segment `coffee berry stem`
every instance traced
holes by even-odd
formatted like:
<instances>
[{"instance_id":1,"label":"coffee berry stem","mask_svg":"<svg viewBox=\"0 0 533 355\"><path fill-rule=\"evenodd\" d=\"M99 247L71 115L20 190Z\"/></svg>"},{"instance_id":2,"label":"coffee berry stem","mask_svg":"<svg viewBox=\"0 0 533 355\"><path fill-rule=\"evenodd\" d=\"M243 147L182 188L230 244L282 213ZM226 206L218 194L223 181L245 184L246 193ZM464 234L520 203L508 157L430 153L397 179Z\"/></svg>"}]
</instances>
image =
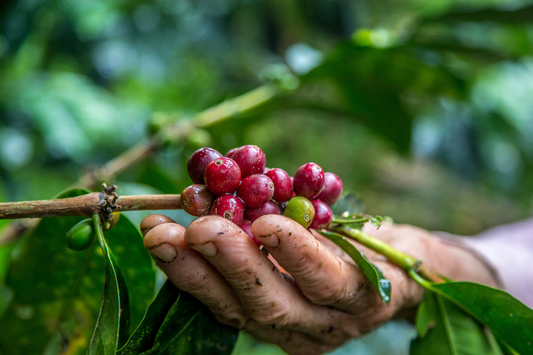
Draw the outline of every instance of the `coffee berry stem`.
<instances>
[{"instance_id":1,"label":"coffee berry stem","mask_svg":"<svg viewBox=\"0 0 533 355\"><path fill-rule=\"evenodd\" d=\"M334 224L345 224L360 223L364 223L370 221L371 218L369 217L367 218L355 218L351 219L347 218L343 219L333 219L332 222Z\"/></svg>"},{"instance_id":2,"label":"coffee berry stem","mask_svg":"<svg viewBox=\"0 0 533 355\"><path fill-rule=\"evenodd\" d=\"M432 289L432 286L434 283L427 280L417 273L414 269L409 269L411 270L407 270L408 275L416 282L421 286L427 289Z\"/></svg>"},{"instance_id":3,"label":"coffee berry stem","mask_svg":"<svg viewBox=\"0 0 533 355\"><path fill-rule=\"evenodd\" d=\"M105 241L103 231L103 225L100 217L99 214L94 214L93 213L92 218L94 225L94 229L97 237L97 241L103 250L105 246Z\"/></svg>"},{"instance_id":4,"label":"coffee berry stem","mask_svg":"<svg viewBox=\"0 0 533 355\"><path fill-rule=\"evenodd\" d=\"M102 212L102 204L103 198L102 193L96 192L71 198L49 200L28 201L0 203L0 219L40 218L49 217L80 216L84 216L89 217L94 214L98 214ZM127 211L152 210L181 209L179 194L143 195L120 196L115 205L114 211L122 212Z\"/></svg>"},{"instance_id":5,"label":"coffee berry stem","mask_svg":"<svg viewBox=\"0 0 533 355\"><path fill-rule=\"evenodd\" d=\"M365 246L383 255L390 261L410 274L414 272L423 279L435 283L442 283L446 281L437 274L424 266L421 261L416 259L411 256L396 249L390 245L377 238L371 236L357 229L350 228L343 225L332 225L329 229L332 231L340 233L353 239Z\"/></svg>"}]
</instances>

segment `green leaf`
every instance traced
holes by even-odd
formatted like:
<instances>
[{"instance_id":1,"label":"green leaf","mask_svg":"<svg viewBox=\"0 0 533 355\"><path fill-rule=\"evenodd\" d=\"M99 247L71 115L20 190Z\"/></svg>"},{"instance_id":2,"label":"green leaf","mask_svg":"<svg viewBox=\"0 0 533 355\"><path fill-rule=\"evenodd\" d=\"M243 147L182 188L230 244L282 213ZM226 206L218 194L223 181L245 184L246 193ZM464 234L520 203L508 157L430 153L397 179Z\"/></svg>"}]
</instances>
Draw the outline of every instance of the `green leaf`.
<instances>
[{"instance_id":1,"label":"green leaf","mask_svg":"<svg viewBox=\"0 0 533 355\"><path fill-rule=\"evenodd\" d=\"M464 80L458 78L443 66L426 64L420 57L420 51L406 46L383 49L358 46L353 43L346 43L339 46L329 54L322 64L302 77L302 83L314 84L318 81L334 84L338 92L333 92L334 106L346 111L353 117L390 141L401 151L408 151L411 135L412 114L406 110L403 97L406 92L419 93L423 95L465 97L466 87ZM314 98L312 105L333 99L325 94Z\"/></svg>"},{"instance_id":2,"label":"green leaf","mask_svg":"<svg viewBox=\"0 0 533 355\"><path fill-rule=\"evenodd\" d=\"M72 354L85 354L102 298L101 291L103 287L102 268L103 257L95 252L95 245L87 250L79 252L68 249L65 242L65 235L71 227L82 219L82 217L66 217L64 218L49 218L41 220L38 226L16 245L11 255L11 261L5 276L5 285L12 296L10 301L0 319L0 352L4 355L20 355L41 353L45 350L58 347ZM60 194L56 198L65 198L90 193L82 189L73 189Z\"/></svg>"},{"instance_id":3,"label":"green leaf","mask_svg":"<svg viewBox=\"0 0 533 355\"><path fill-rule=\"evenodd\" d=\"M81 188L72 188L74 189L69 189L61 192L54 197L54 199L60 199L74 197L83 195L91 193L91 191L87 189Z\"/></svg>"},{"instance_id":4,"label":"green leaf","mask_svg":"<svg viewBox=\"0 0 533 355\"><path fill-rule=\"evenodd\" d=\"M453 302L472 315L492 330L497 339L514 351L521 354L533 353L533 310L529 308L506 292L486 286L478 284L466 282L449 282L442 284L436 284L431 286L431 290Z\"/></svg>"},{"instance_id":5,"label":"green leaf","mask_svg":"<svg viewBox=\"0 0 533 355\"><path fill-rule=\"evenodd\" d=\"M348 254L356 263L360 267L362 271L375 287L384 302L389 303L391 294L391 286L390 281L385 278L380 270L376 266L369 262L365 255L344 237L335 233L327 231L317 231L322 235L332 241Z\"/></svg>"},{"instance_id":6,"label":"green leaf","mask_svg":"<svg viewBox=\"0 0 533 355\"><path fill-rule=\"evenodd\" d=\"M238 329L220 323L216 320L208 309L202 304L190 295L184 292L180 292L180 296L169 313L163 324L156 340L156 345L161 344L159 348L161 352L149 352L146 354L154 354L158 353L172 355L230 355L237 340L238 334Z\"/></svg>"},{"instance_id":7,"label":"green leaf","mask_svg":"<svg viewBox=\"0 0 533 355\"><path fill-rule=\"evenodd\" d=\"M218 354L222 355L230 354L237 339L238 330L222 324L215 320L210 311L202 304L190 295L177 289L168 279L159 292L155 301L150 305L142 322L124 347L118 351L118 355L137 354Z\"/></svg>"},{"instance_id":8,"label":"green leaf","mask_svg":"<svg viewBox=\"0 0 533 355\"><path fill-rule=\"evenodd\" d=\"M353 215L358 214L362 214L365 208L364 204L361 198L359 198L355 193L347 192L344 196L339 199L336 203L331 206L332 213L340 218L344 214ZM362 223L351 227L360 229L362 227Z\"/></svg>"},{"instance_id":9,"label":"green leaf","mask_svg":"<svg viewBox=\"0 0 533 355\"><path fill-rule=\"evenodd\" d=\"M481 324L451 302L439 295L427 290L423 303L426 310L419 311L417 318L417 330L422 330L427 334L421 335L419 331L419 338L412 341L411 345L410 354L415 355L429 354L436 355L467 355L476 354L497 355L501 354L501 350L495 344L490 341ZM428 333L429 322L433 323L433 328Z\"/></svg>"},{"instance_id":10,"label":"green leaf","mask_svg":"<svg viewBox=\"0 0 533 355\"><path fill-rule=\"evenodd\" d=\"M137 326L143 319L146 309L154 298L155 288L156 272L152 264L152 260L149 254L144 247L142 235L139 230L129 218L129 213L122 213L120 218L115 227L105 233L107 244L112 251L118 265L126 283L129 296L130 312L130 321L133 326Z\"/></svg>"},{"instance_id":11,"label":"green leaf","mask_svg":"<svg viewBox=\"0 0 533 355\"><path fill-rule=\"evenodd\" d=\"M67 231L82 218L78 217L44 218L38 226L14 248L13 259L6 273L6 287L12 298L0 320L0 354L31 354L45 351L52 353L63 351L73 354L85 354L101 307L104 278L102 267L105 262L101 253L95 252L96 245L82 252L76 252L66 248L65 237ZM129 299L132 301L131 318L137 325L141 320L144 312L154 295L155 275L151 259L144 247L139 230L123 215L115 227L106 233L108 243L121 267L125 281L132 292ZM85 194L91 192L83 189L72 189L59 194L56 198L67 198Z\"/></svg>"},{"instance_id":12,"label":"green leaf","mask_svg":"<svg viewBox=\"0 0 533 355\"><path fill-rule=\"evenodd\" d=\"M15 244L10 244L0 245L0 320L3 315L10 301L12 296L10 291L5 285L5 275L7 272L8 267L11 260L11 254Z\"/></svg>"},{"instance_id":13,"label":"green leaf","mask_svg":"<svg viewBox=\"0 0 533 355\"><path fill-rule=\"evenodd\" d=\"M332 222L332 224L341 224L353 229L359 229L359 230L363 227L364 223L369 222L374 226L379 228L386 220L390 222L390 217L376 216L372 216L368 215L358 214L347 215L346 212L339 216L334 215Z\"/></svg>"},{"instance_id":14,"label":"green leaf","mask_svg":"<svg viewBox=\"0 0 533 355\"><path fill-rule=\"evenodd\" d=\"M351 192L347 192L347 193L331 206L332 212L337 215L340 215L346 212L350 215L353 214L362 214L365 208L364 204L361 198L356 195L356 194Z\"/></svg>"},{"instance_id":15,"label":"green leaf","mask_svg":"<svg viewBox=\"0 0 533 355\"><path fill-rule=\"evenodd\" d=\"M433 293L429 291L426 291L423 300L419 306L417 312L415 326L416 324L417 333L419 337L425 337L430 328L434 328L437 323L437 316L438 318L437 309L435 303L435 297Z\"/></svg>"},{"instance_id":16,"label":"green leaf","mask_svg":"<svg viewBox=\"0 0 533 355\"><path fill-rule=\"evenodd\" d=\"M193 322L199 315L201 312L201 307L199 307L199 302L185 292L180 292L177 299L169 311L157 334L153 347L145 354L157 354L163 352L171 344L178 340L180 336Z\"/></svg>"},{"instance_id":17,"label":"green leaf","mask_svg":"<svg viewBox=\"0 0 533 355\"><path fill-rule=\"evenodd\" d=\"M105 261L105 278L104 295L100 312L91 343L88 352L89 355L104 354L108 355L115 354L118 347L124 344L127 339L129 328L129 305L128 294L124 279L112 253L103 235L102 225L99 215L95 214L93 218L99 243L103 253Z\"/></svg>"},{"instance_id":18,"label":"green leaf","mask_svg":"<svg viewBox=\"0 0 533 355\"><path fill-rule=\"evenodd\" d=\"M141 323L133 333L125 346L117 352L120 355L134 355L139 354L150 349L154 342L157 334L168 312L179 296L179 291L167 278L167 280L160 290L156 298L149 306Z\"/></svg>"},{"instance_id":19,"label":"green leaf","mask_svg":"<svg viewBox=\"0 0 533 355\"><path fill-rule=\"evenodd\" d=\"M370 221L373 226L375 226L379 228L383 223L384 222L384 218L381 216L375 216L371 218L370 217Z\"/></svg>"}]
</instances>

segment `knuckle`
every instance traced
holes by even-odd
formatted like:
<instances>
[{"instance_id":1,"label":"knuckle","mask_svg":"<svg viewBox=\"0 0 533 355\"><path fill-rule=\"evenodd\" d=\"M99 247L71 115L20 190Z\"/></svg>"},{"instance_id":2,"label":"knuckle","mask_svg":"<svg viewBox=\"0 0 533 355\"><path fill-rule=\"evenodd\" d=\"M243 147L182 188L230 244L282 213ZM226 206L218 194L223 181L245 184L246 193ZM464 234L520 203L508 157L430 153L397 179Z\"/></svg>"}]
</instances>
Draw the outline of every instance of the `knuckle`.
<instances>
[{"instance_id":1,"label":"knuckle","mask_svg":"<svg viewBox=\"0 0 533 355\"><path fill-rule=\"evenodd\" d=\"M350 324L346 325L343 329L343 331L347 338L351 339L355 338L359 338L371 330L363 329L360 325Z\"/></svg>"},{"instance_id":2,"label":"knuckle","mask_svg":"<svg viewBox=\"0 0 533 355\"><path fill-rule=\"evenodd\" d=\"M235 328L240 329L244 328L247 320L245 316L239 312L233 311L224 311L220 312L213 312L214 317L221 323L231 326Z\"/></svg>"},{"instance_id":3,"label":"knuckle","mask_svg":"<svg viewBox=\"0 0 533 355\"><path fill-rule=\"evenodd\" d=\"M345 339L349 339L358 338L364 335L372 330L378 326L369 320L365 321L361 321L361 319L357 316L350 316L340 322L340 330L345 338Z\"/></svg>"},{"instance_id":4,"label":"knuckle","mask_svg":"<svg viewBox=\"0 0 533 355\"><path fill-rule=\"evenodd\" d=\"M314 303L320 305L333 305L342 301L347 298L343 285L339 284L332 285L324 285L317 287L314 291L306 296Z\"/></svg>"},{"instance_id":5,"label":"knuckle","mask_svg":"<svg viewBox=\"0 0 533 355\"><path fill-rule=\"evenodd\" d=\"M273 308L268 308L264 310L252 311L251 318L257 322L263 325L270 325L274 328L286 325L289 323L289 314L288 310L284 307L271 307Z\"/></svg>"}]
</instances>

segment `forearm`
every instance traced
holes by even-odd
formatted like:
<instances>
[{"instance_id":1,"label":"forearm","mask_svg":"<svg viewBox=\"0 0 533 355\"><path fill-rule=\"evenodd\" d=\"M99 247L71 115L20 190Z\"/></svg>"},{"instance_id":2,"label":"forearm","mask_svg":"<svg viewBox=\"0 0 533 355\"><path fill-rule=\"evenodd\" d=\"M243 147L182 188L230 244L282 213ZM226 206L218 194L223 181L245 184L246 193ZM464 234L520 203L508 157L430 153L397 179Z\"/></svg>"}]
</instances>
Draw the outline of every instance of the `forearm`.
<instances>
[{"instance_id":1,"label":"forearm","mask_svg":"<svg viewBox=\"0 0 533 355\"><path fill-rule=\"evenodd\" d=\"M485 261L479 254L467 248L451 244L445 243L450 250L451 257L448 261L447 266L447 273L445 275L456 281L466 281L478 283L497 288L502 288L502 287L497 274L493 269L490 264Z\"/></svg>"},{"instance_id":2,"label":"forearm","mask_svg":"<svg viewBox=\"0 0 533 355\"><path fill-rule=\"evenodd\" d=\"M498 282L499 287L507 291L530 307L533 307L533 268L529 267L533 253L533 219L500 226L490 229L474 237L460 237L443 234L439 235L443 241L475 256L485 264L492 273Z\"/></svg>"},{"instance_id":3,"label":"forearm","mask_svg":"<svg viewBox=\"0 0 533 355\"><path fill-rule=\"evenodd\" d=\"M448 278L460 281L468 281L480 283L495 287L497 286L497 281L490 269L483 259L464 246L462 247L452 239L440 237L438 233L432 233L420 228L409 225L387 224L378 229L371 226L365 226L365 231L385 241L395 248L423 262L426 267Z\"/></svg>"}]
</instances>

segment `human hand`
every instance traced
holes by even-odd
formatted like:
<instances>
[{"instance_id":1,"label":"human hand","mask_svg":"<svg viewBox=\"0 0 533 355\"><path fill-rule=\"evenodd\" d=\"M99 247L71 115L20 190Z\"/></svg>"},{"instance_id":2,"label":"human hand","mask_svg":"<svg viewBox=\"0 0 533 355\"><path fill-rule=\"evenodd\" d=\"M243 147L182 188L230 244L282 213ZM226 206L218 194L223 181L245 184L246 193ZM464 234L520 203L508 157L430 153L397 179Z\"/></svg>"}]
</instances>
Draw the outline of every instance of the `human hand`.
<instances>
[{"instance_id":1,"label":"human hand","mask_svg":"<svg viewBox=\"0 0 533 355\"><path fill-rule=\"evenodd\" d=\"M144 244L153 256L157 264L177 287L191 294L206 305L220 322L245 330L259 340L276 344L289 354L318 354L332 350L352 338L361 336L393 317L402 315L415 308L422 299L423 289L410 279L404 271L391 263L384 257L352 241L383 273L391 283L391 301L389 305L382 301L377 292L347 254L334 244L316 233L309 231L290 219L277 215L262 216L252 224L252 232L270 253L269 257L260 251L250 237L234 224L220 217L208 216L197 218L187 229L160 215L152 215L143 220L141 227L145 235ZM368 225L364 230L418 259L424 259L426 266L453 279L479 282L494 286L495 282L484 264L467 251L442 242L427 231L407 225L384 225L378 230Z\"/></svg>"}]
</instances>

